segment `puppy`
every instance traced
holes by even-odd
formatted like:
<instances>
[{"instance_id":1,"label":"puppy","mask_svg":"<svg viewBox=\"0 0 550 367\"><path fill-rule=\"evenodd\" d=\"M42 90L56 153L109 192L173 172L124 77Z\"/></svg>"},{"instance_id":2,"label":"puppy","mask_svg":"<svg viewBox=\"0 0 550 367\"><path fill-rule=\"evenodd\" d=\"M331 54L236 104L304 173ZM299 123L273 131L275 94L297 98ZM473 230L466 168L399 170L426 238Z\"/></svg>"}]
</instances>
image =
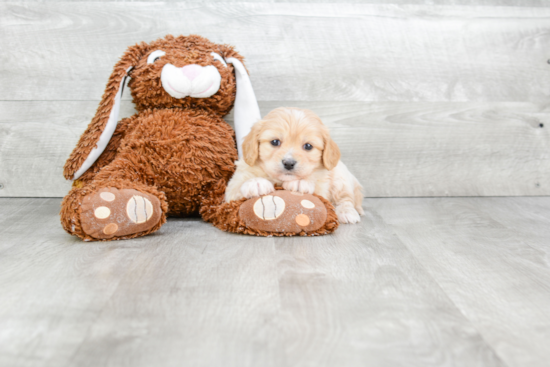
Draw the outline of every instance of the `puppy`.
<instances>
[{"instance_id":1,"label":"puppy","mask_svg":"<svg viewBox=\"0 0 550 367\"><path fill-rule=\"evenodd\" d=\"M264 119L254 124L250 132L243 141L243 159L236 162L237 169L227 187L225 194L225 202L265 195L275 191L274 184L280 185L287 190L310 194L315 193L330 201L335 207L340 223L356 223L360 221L360 215L364 214L362 207L362 188L358 181L340 160L340 150L329 134L328 130L317 115L308 110L295 108L277 108L269 113Z\"/></svg>"}]
</instances>

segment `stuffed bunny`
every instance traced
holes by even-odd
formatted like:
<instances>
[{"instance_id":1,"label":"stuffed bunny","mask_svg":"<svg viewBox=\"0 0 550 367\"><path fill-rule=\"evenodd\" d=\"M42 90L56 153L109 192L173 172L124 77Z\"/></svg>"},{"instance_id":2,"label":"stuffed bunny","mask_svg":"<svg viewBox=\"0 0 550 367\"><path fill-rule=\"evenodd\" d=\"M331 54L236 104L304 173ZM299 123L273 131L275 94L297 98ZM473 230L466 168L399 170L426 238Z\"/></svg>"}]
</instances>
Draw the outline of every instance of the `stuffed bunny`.
<instances>
[{"instance_id":1,"label":"stuffed bunny","mask_svg":"<svg viewBox=\"0 0 550 367\"><path fill-rule=\"evenodd\" d=\"M149 44L141 43L130 47L115 66L95 116L65 164L64 175L67 179L74 180L72 189L62 202L61 221L65 231L86 240L108 240L134 238L156 231L165 223L167 215L185 215L198 212L217 227L227 231L261 235L307 235L331 233L339 226L332 205L317 195L306 195L318 205L308 213L291 205L299 199L284 190L273 194L284 197L288 204L284 213L277 213L276 218L257 217L257 198L228 203L222 202L225 188L234 171L240 145L254 123L260 119L260 113L242 57L231 46L215 44L197 35L174 37L170 35ZM134 116L118 121L120 102L127 76L137 112ZM234 106L235 133L223 119ZM300 213L310 217L307 225L297 226L294 219Z\"/></svg>"}]
</instances>

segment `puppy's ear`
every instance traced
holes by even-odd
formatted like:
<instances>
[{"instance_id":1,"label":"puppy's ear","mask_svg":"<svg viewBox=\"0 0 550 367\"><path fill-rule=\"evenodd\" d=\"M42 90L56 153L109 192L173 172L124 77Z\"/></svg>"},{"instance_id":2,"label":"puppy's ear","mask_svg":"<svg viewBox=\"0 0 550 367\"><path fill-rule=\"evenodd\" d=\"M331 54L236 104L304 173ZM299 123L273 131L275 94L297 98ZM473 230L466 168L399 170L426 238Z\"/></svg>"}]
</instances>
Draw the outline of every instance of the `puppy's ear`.
<instances>
[{"instance_id":1,"label":"puppy's ear","mask_svg":"<svg viewBox=\"0 0 550 367\"><path fill-rule=\"evenodd\" d=\"M324 167L328 170L332 170L338 163L340 159L341 155L338 145L333 141L329 134L328 129L324 129L323 135L324 141L325 146L323 152L322 159Z\"/></svg>"},{"instance_id":2,"label":"puppy's ear","mask_svg":"<svg viewBox=\"0 0 550 367\"><path fill-rule=\"evenodd\" d=\"M249 166L253 166L256 162L259 157L259 137L261 132L262 122L260 121L253 125L249 133L245 136L242 144L243 152L243 159Z\"/></svg>"},{"instance_id":3,"label":"puppy's ear","mask_svg":"<svg viewBox=\"0 0 550 367\"><path fill-rule=\"evenodd\" d=\"M88 169L89 169L105 149L117 126L120 103L125 82L129 72L139 61L144 56L148 49L148 44L142 43L130 47L116 64L107 84L104 94L94 117L81 137L77 145L71 154L64 167L64 175L67 180L76 180Z\"/></svg>"}]
</instances>

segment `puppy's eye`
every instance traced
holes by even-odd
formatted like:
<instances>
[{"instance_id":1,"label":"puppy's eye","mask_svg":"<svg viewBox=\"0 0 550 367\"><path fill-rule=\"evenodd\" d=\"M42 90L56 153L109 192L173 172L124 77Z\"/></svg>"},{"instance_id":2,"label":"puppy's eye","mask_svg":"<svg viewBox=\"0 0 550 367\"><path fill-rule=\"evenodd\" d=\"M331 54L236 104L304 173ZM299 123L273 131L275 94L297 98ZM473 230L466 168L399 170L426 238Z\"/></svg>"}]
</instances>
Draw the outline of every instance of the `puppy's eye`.
<instances>
[{"instance_id":1,"label":"puppy's eye","mask_svg":"<svg viewBox=\"0 0 550 367\"><path fill-rule=\"evenodd\" d=\"M281 140L275 139L270 142L272 146L280 146L281 142L279 141Z\"/></svg>"},{"instance_id":2,"label":"puppy's eye","mask_svg":"<svg viewBox=\"0 0 550 367\"><path fill-rule=\"evenodd\" d=\"M308 151L313 149L313 146L311 144L307 143L305 145L304 143L303 149L307 150Z\"/></svg>"},{"instance_id":3,"label":"puppy's eye","mask_svg":"<svg viewBox=\"0 0 550 367\"><path fill-rule=\"evenodd\" d=\"M155 50L157 51L154 51L148 56L147 61L148 64L151 64L155 62L160 59L160 58L166 54L164 51L160 50Z\"/></svg>"}]
</instances>

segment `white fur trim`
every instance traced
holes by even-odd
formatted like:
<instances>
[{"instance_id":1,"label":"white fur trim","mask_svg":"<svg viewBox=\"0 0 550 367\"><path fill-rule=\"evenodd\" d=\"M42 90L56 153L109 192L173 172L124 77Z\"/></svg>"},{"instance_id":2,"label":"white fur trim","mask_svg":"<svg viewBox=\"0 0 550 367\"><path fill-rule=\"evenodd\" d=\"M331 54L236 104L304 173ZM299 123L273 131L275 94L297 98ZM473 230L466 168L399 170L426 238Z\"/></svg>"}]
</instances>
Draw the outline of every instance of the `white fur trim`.
<instances>
[{"instance_id":1,"label":"white fur trim","mask_svg":"<svg viewBox=\"0 0 550 367\"><path fill-rule=\"evenodd\" d=\"M227 63L226 62L221 55L218 54L214 52L211 52L212 57L213 55L214 60L217 60L221 62L224 66L225 67L227 67Z\"/></svg>"},{"instance_id":2,"label":"white fur trim","mask_svg":"<svg viewBox=\"0 0 550 367\"><path fill-rule=\"evenodd\" d=\"M74 175L73 180L77 179L88 170L103 152L110 140L117 126L120 107L120 103L125 83L128 76L126 75L122 80L114 100L114 104L109 116L107 123L95 147L91 151L88 156L79 169ZM133 67L127 69L126 73L128 73Z\"/></svg>"},{"instance_id":3,"label":"white fur trim","mask_svg":"<svg viewBox=\"0 0 550 367\"><path fill-rule=\"evenodd\" d=\"M159 58L165 55L166 54L164 51L160 50L155 50L157 51L154 51L149 55L147 59L147 63L150 64L154 63L156 58Z\"/></svg>"},{"instance_id":4,"label":"white fur trim","mask_svg":"<svg viewBox=\"0 0 550 367\"><path fill-rule=\"evenodd\" d=\"M252 87L251 82L244 66L237 58L228 58L226 62L232 63L235 69L236 80L237 88L234 106L234 123L237 142L238 154L240 160L243 156L242 149L242 143L245 136L249 134L254 123L255 123L261 119L261 115L254 91Z\"/></svg>"}]
</instances>

